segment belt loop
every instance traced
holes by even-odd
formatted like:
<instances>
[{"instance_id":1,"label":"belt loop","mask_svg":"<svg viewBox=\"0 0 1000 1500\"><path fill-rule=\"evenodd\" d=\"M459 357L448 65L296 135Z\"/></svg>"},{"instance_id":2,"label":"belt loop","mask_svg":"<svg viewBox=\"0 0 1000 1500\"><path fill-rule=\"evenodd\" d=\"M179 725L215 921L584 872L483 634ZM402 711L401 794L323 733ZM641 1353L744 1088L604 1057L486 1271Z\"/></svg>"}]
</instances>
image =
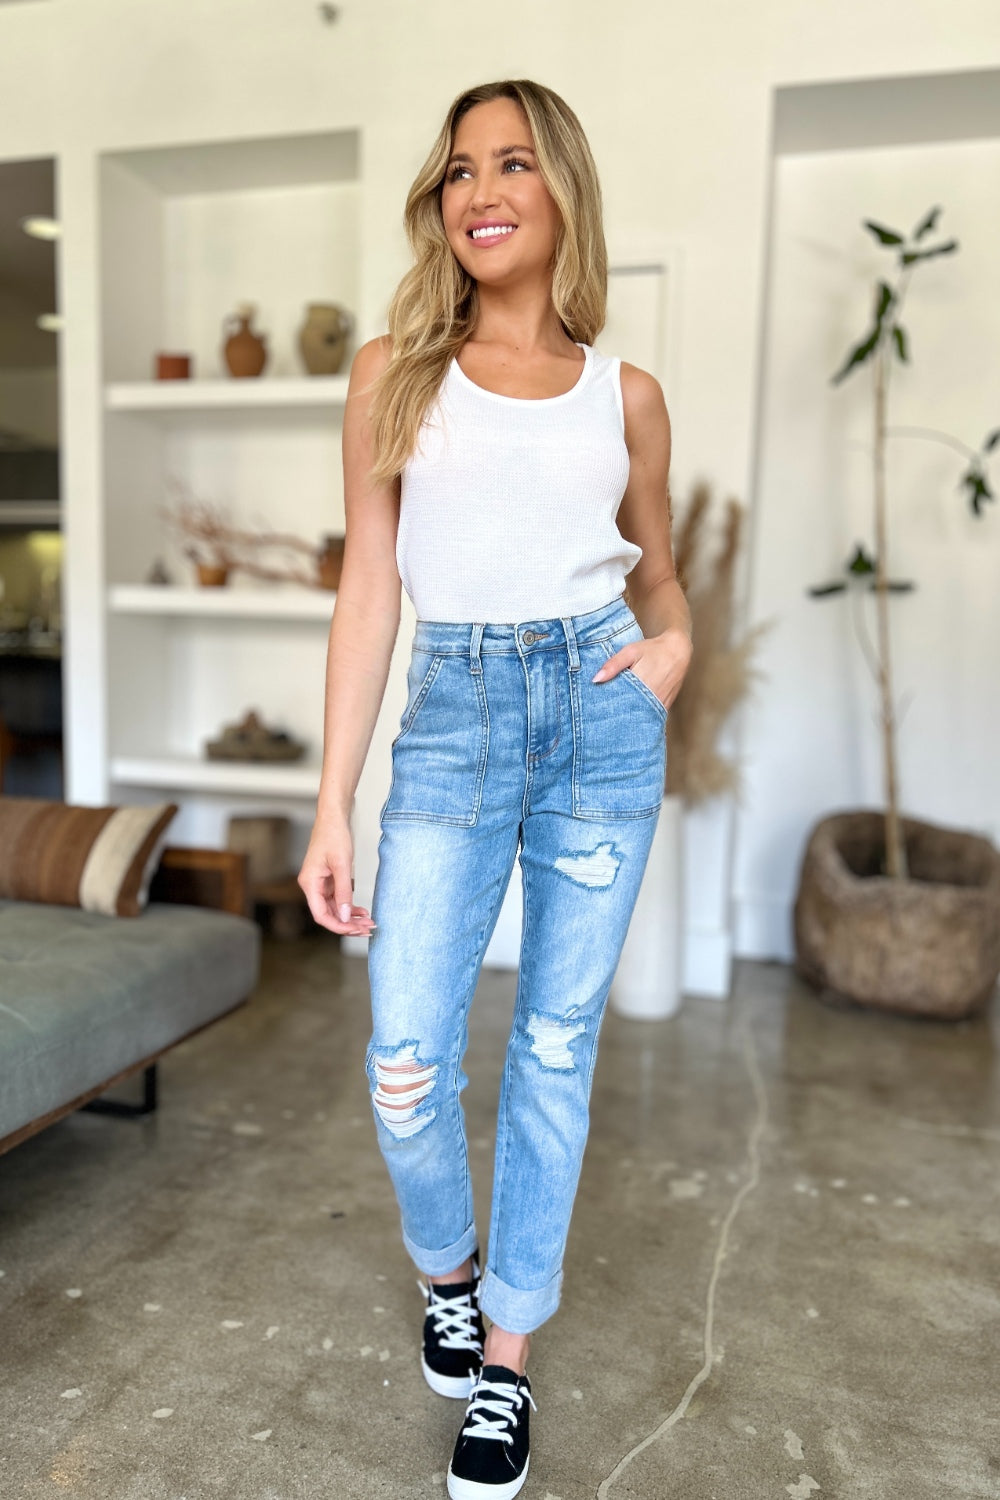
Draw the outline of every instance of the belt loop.
<instances>
[{"instance_id":1,"label":"belt loop","mask_svg":"<svg viewBox=\"0 0 1000 1500\"><path fill-rule=\"evenodd\" d=\"M483 623L477 623L473 625L470 650L470 672L475 675L482 675L482 667L480 651L484 628Z\"/></svg>"},{"instance_id":2,"label":"belt loop","mask_svg":"<svg viewBox=\"0 0 1000 1500\"><path fill-rule=\"evenodd\" d=\"M564 631L569 659L569 667L571 671L580 671L580 661L576 634L571 617L561 617L561 621Z\"/></svg>"}]
</instances>

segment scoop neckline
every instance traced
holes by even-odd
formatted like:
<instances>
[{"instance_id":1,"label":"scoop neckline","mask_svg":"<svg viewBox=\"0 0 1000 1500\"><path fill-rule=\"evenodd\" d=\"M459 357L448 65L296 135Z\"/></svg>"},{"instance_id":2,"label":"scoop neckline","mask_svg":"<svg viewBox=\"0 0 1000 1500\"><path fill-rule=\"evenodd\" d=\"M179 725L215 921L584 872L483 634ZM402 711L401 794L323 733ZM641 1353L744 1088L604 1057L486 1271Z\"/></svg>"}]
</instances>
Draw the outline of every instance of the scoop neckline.
<instances>
[{"instance_id":1,"label":"scoop neckline","mask_svg":"<svg viewBox=\"0 0 1000 1500\"><path fill-rule=\"evenodd\" d=\"M533 398L515 397L492 391L473 381L462 369L456 356L452 357L451 367L462 384L481 395L498 402L525 407L546 407L563 402L575 396L582 388L589 378L592 369L594 352L592 347L579 341L574 341L584 352L585 358L584 365L577 380L569 390L551 397Z\"/></svg>"}]
</instances>

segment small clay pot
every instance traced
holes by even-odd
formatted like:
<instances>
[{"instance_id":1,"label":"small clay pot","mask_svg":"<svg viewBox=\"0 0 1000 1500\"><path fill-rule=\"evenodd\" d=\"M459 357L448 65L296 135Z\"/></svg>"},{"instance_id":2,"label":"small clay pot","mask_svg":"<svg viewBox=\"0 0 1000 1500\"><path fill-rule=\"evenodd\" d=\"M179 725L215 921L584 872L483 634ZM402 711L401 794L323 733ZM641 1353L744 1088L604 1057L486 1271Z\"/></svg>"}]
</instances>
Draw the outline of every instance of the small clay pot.
<instances>
[{"instance_id":1,"label":"small clay pot","mask_svg":"<svg viewBox=\"0 0 1000 1500\"><path fill-rule=\"evenodd\" d=\"M330 375L338 373L342 365L352 324L351 315L337 304L314 302L307 304L307 315L299 331L299 349L307 371L312 375Z\"/></svg>"},{"instance_id":2,"label":"small clay pot","mask_svg":"<svg viewBox=\"0 0 1000 1500\"><path fill-rule=\"evenodd\" d=\"M203 587L220 587L227 584L229 573L229 568L225 566L197 563L196 570L199 585Z\"/></svg>"},{"instance_id":3,"label":"small clay pot","mask_svg":"<svg viewBox=\"0 0 1000 1500\"><path fill-rule=\"evenodd\" d=\"M240 306L236 314L226 318L223 323L223 329L228 335L223 346L224 359L231 375L237 378L251 378L259 376L267 363L268 353L265 336L254 333L250 326L255 310L253 304L246 303Z\"/></svg>"},{"instance_id":4,"label":"small clay pot","mask_svg":"<svg viewBox=\"0 0 1000 1500\"><path fill-rule=\"evenodd\" d=\"M155 363L155 379L160 380L191 379L191 356L187 354L157 353Z\"/></svg>"},{"instance_id":5,"label":"small clay pot","mask_svg":"<svg viewBox=\"0 0 1000 1500\"><path fill-rule=\"evenodd\" d=\"M325 535L323 545L317 557L317 576L321 587L331 590L338 589L341 578L345 546L345 538L341 535Z\"/></svg>"}]
</instances>

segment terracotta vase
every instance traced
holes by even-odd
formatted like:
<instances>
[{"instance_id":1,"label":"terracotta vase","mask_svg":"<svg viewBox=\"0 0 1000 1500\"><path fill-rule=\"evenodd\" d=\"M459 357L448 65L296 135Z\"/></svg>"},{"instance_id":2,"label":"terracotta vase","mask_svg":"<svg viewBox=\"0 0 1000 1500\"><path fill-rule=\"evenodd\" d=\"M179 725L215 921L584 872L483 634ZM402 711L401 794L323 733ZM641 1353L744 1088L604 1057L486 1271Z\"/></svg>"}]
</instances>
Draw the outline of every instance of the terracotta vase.
<instances>
[{"instance_id":1,"label":"terracotta vase","mask_svg":"<svg viewBox=\"0 0 1000 1500\"><path fill-rule=\"evenodd\" d=\"M230 374L237 378L250 378L259 376L267 363L268 355L266 337L255 333L250 327L256 308L251 304L242 304L236 313L223 320L223 332L229 334L223 345L223 355Z\"/></svg>"},{"instance_id":2,"label":"terracotta vase","mask_svg":"<svg viewBox=\"0 0 1000 1500\"><path fill-rule=\"evenodd\" d=\"M312 375L330 375L338 373L342 365L353 320L348 312L336 304L315 302L307 304L306 317L299 330L299 349L307 371Z\"/></svg>"},{"instance_id":3,"label":"terracotta vase","mask_svg":"<svg viewBox=\"0 0 1000 1500\"><path fill-rule=\"evenodd\" d=\"M220 587L227 584L229 572L229 568L225 566L197 563L196 570L199 585L203 587Z\"/></svg>"},{"instance_id":4,"label":"terracotta vase","mask_svg":"<svg viewBox=\"0 0 1000 1500\"><path fill-rule=\"evenodd\" d=\"M343 535L326 535L317 559L317 574L320 585L325 589L336 590L339 586L342 571L345 543Z\"/></svg>"}]
</instances>

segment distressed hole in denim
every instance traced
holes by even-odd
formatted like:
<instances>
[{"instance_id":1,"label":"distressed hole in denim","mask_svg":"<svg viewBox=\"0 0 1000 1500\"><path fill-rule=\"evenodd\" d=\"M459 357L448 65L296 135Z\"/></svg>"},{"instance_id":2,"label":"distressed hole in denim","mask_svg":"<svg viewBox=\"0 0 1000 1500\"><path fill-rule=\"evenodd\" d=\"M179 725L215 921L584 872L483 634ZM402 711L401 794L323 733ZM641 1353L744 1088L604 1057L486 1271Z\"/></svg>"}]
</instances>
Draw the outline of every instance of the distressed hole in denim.
<instances>
[{"instance_id":1,"label":"distressed hole in denim","mask_svg":"<svg viewBox=\"0 0 1000 1500\"><path fill-rule=\"evenodd\" d=\"M578 850L561 855L555 862L555 869L578 884L591 888L608 888L614 883L621 861L620 853L612 842L602 842L592 851Z\"/></svg>"},{"instance_id":2,"label":"distressed hole in denim","mask_svg":"<svg viewBox=\"0 0 1000 1500\"><path fill-rule=\"evenodd\" d=\"M565 1071L574 1071L575 1063L570 1044L587 1030L585 1021L570 1019L563 1020L535 1012L528 1017L527 1030L532 1040L531 1051L544 1068Z\"/></svg>"},{"instance_id":3,"label":"distressed hole in denim","mask_svg":"<svg viewBox=\"0 0 1000 1500\"><path fill-rule=\"evenodd\" d=\"M435 1085L438 1068L437 1063L423 1064L416 1057L416 1044L410 1044L390 1054L376 1055L373 1060L376 1085L372 1095L374 1106L382 1123L398 1139L408 1139L430 1124L437 1112L426 1103Z\"/></svg>"}]
</instances>

